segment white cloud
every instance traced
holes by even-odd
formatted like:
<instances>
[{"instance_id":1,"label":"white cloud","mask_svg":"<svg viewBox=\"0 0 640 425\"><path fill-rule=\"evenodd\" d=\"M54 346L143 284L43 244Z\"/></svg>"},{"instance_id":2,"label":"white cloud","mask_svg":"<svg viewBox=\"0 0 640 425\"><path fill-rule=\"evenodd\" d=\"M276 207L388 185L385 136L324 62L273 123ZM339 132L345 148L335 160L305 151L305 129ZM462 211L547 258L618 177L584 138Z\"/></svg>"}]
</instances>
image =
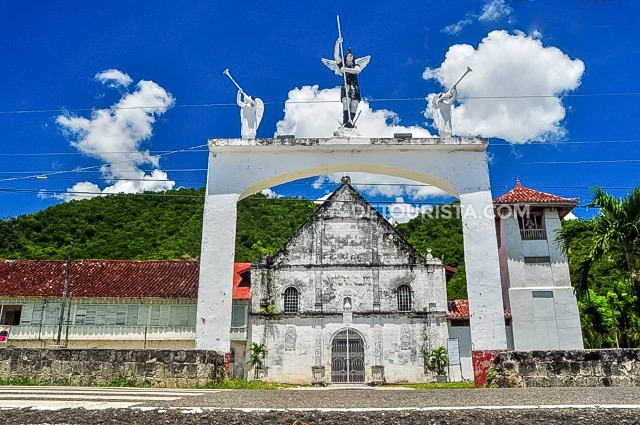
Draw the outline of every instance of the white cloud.
<instances>
[{"instance_id":1,"label":"white cloud","mask_svg":"<svg viewBox=\"0 0 640 425\"><path fill-rule=\"evenodd\" d=\"M506 2L506 0L488 0L483 7L482 11L479 15L472 11L467 12L464 18L453 24L448 25L441 30L441 31L450 35L457 35L467 26L473 24L477 20L484 23L488 23L497 21L503 17L507 18L512 14L512 9Z\"/></svg>"},{"instance_id":2,"label":"white cloud","mask_svg":"<svg viewBox=\"0 0 640 425\"><path fill-rule=\"evenodd\" d=\"M261 191L259 192L267 196L267 198L281 198L284 196L279 194L270 188L269 188Z\"/></svg>"},{"instance_id":3,"label":"white cloud","mask_svg":"<svg viewBox=\"0 0 640 425\"><path fill-rule=\"evenodd\" d=\"M321 205L322 204L330 197L332 193L328 193L323 196L314 200L314 203Z\"/></svg>"},{"instance_id":4,"label":"white cloud","mask_svg":"<svg viewBox=\"0 0 640 425\"><path fill-rule=\"evenodd\" d=\"M578 218L573 212L569 212L563 219L564 220L577 220Z\"/></svg>"},{"instance_id":5,"label":"white cloud","mask_svg":"<svg viewBox=\"0 0 640 425\"><path fill-rule=\"evenodd\" d=\"M84 154L104 162L100 169L103 178L111 184L103 189L91 182L80 182L68 189L66 194L57 197L66 200L73 199L77 196L73 192L92 192L96 195L111 193L139 193L145 191L156 191L172 189L175 184L159 167L159 157L151 155L148 150L141 149L141 144L153 135L152 126L158 116L163 114L174 104L174 98L155 82L140 80L131 93L125 93L119 101L108 109L94 110L89 118L66 115L58 116L56 121L71 140L70 144ZM126 74L116 70L108 70L96 75L96 80L113 87L115 82L124 87L130 79ZM143 166L152 167L151 172L144 172ZM92 197L88 194L79 193L80 197Z\"/></svg>"},{"instance_id":6,"label":"white cloud","mask_svg":"<svg viewBox=\"0 0 640 425\"><path fill-rule=\"evenodd\" d=\"M338 127L342 119L342 105L340 101L340 88L321 89L316 85L292 89L285 104L284 118L277 123L275 135L292 134L299 138L315 137L322 138L332 137L333 133ZM395 112L384 109L374 111L364 99L359 106L360 115L356 124L358 132L364 137L393 137L393 133L413 133L413 137L430 137L431 135L427 129L417 126L401 126L399 117Z\"/></svg>"},{"instance_id":7,"label":"white cloud","mask_svg":"<svg viewBox=\"0 0 640 425\"><path fill-rule=\"evenodd\" d=\"M450 195L434 186L429 185L398 177L380 175L357 172L347 173L351 179L351 183L354 188L364 195L375 197L375 196L391 198L404 197L414 200L421 200L429 198L442 197L450 197ZM335 184L340 182L345 173L334 173L326 175L319 176L311 186L317 189L322 188L326 183Z\"/></svg>"},{"instance_id":8,"label":"white cloud","mask_svg":"<svg viewBox=\"0 0 640 425\"><path fill-rule=\"evenodd\" d=\"M530 37L522 33L512 35L504 31L491 31L476 48L466 44L453 45L448 50L444 61L438 69L427 68L422 77L426 79L435 79L446 88L451 87L469 66L474 70L458 85L459 103L452 111L452 126L455 135L466 136L498 137L514 143L522 143L534 140L554 140L563 136L565 131L561 124L566 112L560 96L578 87L584 71L584 63L578 59L573 60L555 46L544 47L538 36ZM431 111L427 110L424 115L431 118Z\"/></svg>"},{"instance_id":9,"label":"white cloud","mask_svg":"<svg viewBox=\"0 0 640 425\"><path fill-rule=\"evenodd\" d=\"M415 218L420 214L420 210L413 205L406 203L402 197L398 197L388 208L387 220L393 224L400 223L405 223Z\"/></svg>"},{"instance_id":10,"label":"white cloud","mask_svg":"<svg viewBox=\"0 0 640 425\"><path fill-rule=\"evenodd\" d=\"M442 29L442 32L446 33L450 35L454 35L458 34L463 30L465 26L472 24L474 20L470 18L465 18L453 24L451 24L447 26Z\"/></svg>"},{"instance_id":11,"label":"white cloud","mask_svg":"<svg viewBox=\"0 0 640 425\"><path fill-rule=\"evenodd\" d=\"M97 73L95 76L96 80L110 87L118 87L120 86L125 87L132 83L132 80L130 76L118 70L114 69L110 69Z\"/></svg>"},{"instance_id":12,"label":"white cloud","mask_svg":"<svg viewBox=\"0 0 640 425\"><path fill-rule=\"evenodd\" d=\"M483 7L482 14L477 18L481 21L495 21L503 17L506 17L510 15L512 11L511 7L507 5L505 0L491 0L486 3Z\"/></svg>"}]
</instances>

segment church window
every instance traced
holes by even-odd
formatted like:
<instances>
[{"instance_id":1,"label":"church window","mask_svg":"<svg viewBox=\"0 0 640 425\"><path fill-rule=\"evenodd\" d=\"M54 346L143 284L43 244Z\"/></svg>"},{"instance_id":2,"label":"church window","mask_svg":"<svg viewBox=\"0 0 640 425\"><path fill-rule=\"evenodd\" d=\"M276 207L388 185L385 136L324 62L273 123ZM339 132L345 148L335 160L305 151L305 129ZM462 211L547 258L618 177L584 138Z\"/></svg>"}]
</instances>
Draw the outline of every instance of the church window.
<instances>
[{"instance_id":1,"label":"church window","mask_svg":"<svg viewBox=\"0 0 640 425\"><path fill-rule=\"evenodd\" d=\"M293 287L288 287L284 292L284 313L297 313L299 306L299 294L297 289Z\"/></svg>"},{"instance_id":2,"label":"church window","mask_svg":"<svg viewBox=\"0 0 640 425\"><path fill-rule=\"evenodd\" d=\"M411 311L412 307L412 294L410 286L406 285L403 285L397 288L397 304L398 310L404 312Z\"/></svg>"}]
</instances>

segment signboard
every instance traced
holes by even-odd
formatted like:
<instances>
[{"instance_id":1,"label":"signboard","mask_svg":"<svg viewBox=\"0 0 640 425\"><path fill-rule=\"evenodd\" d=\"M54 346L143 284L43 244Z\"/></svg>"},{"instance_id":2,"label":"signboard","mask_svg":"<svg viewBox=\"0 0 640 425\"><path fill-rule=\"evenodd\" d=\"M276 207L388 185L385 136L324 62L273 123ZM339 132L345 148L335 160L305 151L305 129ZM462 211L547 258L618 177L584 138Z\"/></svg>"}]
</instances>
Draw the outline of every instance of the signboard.
<instances>
[{"instance_id":1,"label":"signboard","mask_svg":"<svg viewBox=\"0 0 640 425\"><path fill-rule=\"evenodd\" d=\"M8 326L0 326L0 343L6 343L9 337L10 329L10 327Z\"/></svg>"},{"instance_id":2,"label":"signboard","mask_svg":"<svg viewBox=\"0 0 640 425\"><path fill-rule=\"evenodd\" d=\"M448 338L447 343L447 349L449 361L449 365L459 365L460 363L459 342L459 338Z\"/></svg>"}]
</instances>

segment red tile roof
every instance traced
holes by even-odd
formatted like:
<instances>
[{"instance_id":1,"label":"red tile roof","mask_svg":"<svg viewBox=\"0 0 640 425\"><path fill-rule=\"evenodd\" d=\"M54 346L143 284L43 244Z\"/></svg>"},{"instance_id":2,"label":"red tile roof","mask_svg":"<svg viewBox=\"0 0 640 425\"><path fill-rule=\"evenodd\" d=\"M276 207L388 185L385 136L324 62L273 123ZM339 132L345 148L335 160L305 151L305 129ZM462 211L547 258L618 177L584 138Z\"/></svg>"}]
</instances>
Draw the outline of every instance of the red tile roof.
<instances>
[{"instance_id":1,"label":"red tile roof","mask_svg":"<svg viewBox=\"0 0 640 425\"><path fill-rule=\"evenodd\" d=\"M520 205L524 204L532 206L553 206L557 207L561 218L567 215L578 203L578 198L565 198L551 194L530 189L523 186L518 180L515 187L506 193L494 200L494 205Z\"/></svg>"},{"instance_id":2,"label":"red tile roof","mask_svg":"<svg viewBox=\"0 0 640 425\"><path fill-rule=\"evenodd\" d=\"M119 260L77 260L72 262L69 271L69 292L74 297L99 298L164 298L197 299L199 273L199 261L141 261ZM58 297L62 296L66 267L66 262L62 260L0 260L0 296L27 297ZM233 299L250 299L250 287L247 280L243 280L241 275L249 271L250 263L235 263L234 268L235 273Z\"/></svg>"},{"instance_id":3,"label":"red tile roof","mask_svg":"<svg viewBox=\"0 0 640 425\"><path fill-rule=\"evenodd\" d=\"M448 301L448 310L447 317L452 319L463 320L467 320L470 318L469 303L468 299L457 299ZM511 313L508 309L504 309L504 314L505 318L511 318Z\"/></svg>"},{"instance_id":4,"label":"red tile roof","mask_svg":"<svg viewBox=\"0 0 640 425\"><path fill-rule=\"evenodd\" d=\"M238 300L243 299L247 300L251 298L250 275L249 276L251 263L235 263L234 266L233 299Z\"/></svg>"},{"instance_id":5,"label":"red tile roof","mask_svg":"<svg viewBox=\"0 0 640 425\"><path fill-rule=\"evenodd\" d=\"M494 200L494 204L519 204L523 203L544 204L566 204L575 206L578 202L578 198L565 198L551 194L530 189L523 186L520 181L517 181L515 187L506 193Z\"/></svg>"}]
</instances>

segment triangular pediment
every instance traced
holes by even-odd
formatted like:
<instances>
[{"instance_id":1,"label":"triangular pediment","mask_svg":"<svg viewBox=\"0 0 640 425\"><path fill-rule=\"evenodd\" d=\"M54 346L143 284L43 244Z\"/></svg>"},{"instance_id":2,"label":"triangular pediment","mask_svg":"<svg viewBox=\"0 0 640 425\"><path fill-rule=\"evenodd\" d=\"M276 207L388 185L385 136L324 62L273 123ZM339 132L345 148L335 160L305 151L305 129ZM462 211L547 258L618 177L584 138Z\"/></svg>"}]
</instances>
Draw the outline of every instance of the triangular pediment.
<instances>
[{"instance_id":1,"label":"triangular pediment","mask_svg":"<svg viewBox=\"0 0 640 425\"><path fill-rule=\"evenodd\" d=\"M273 258L273 264L297 266L311 266L315 265L332 266L411 265L422 262L422 257L396 230L385 218L352 187L348 179L343 179L343 183L315 212Z\"/></svg>"}]
</instances>

